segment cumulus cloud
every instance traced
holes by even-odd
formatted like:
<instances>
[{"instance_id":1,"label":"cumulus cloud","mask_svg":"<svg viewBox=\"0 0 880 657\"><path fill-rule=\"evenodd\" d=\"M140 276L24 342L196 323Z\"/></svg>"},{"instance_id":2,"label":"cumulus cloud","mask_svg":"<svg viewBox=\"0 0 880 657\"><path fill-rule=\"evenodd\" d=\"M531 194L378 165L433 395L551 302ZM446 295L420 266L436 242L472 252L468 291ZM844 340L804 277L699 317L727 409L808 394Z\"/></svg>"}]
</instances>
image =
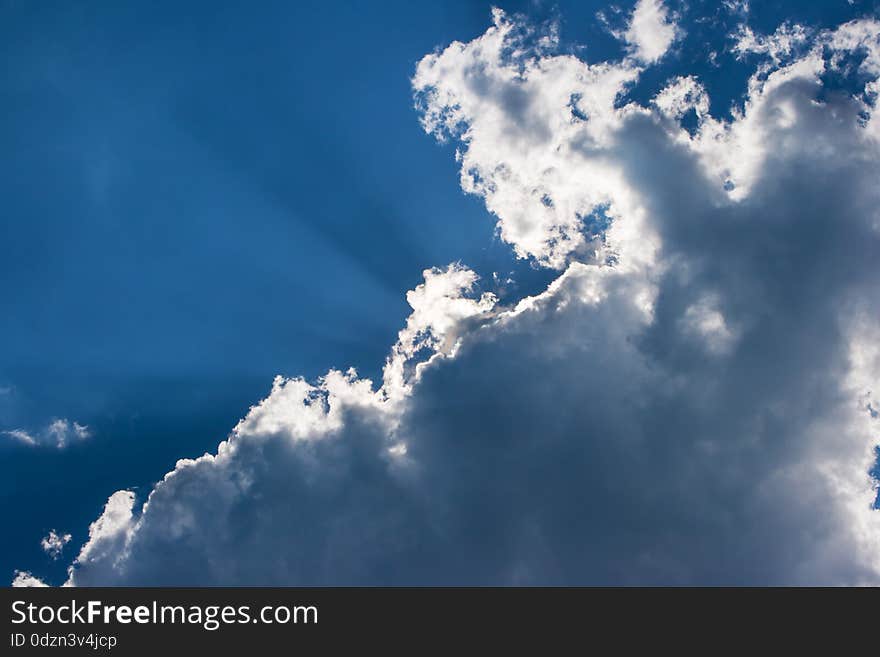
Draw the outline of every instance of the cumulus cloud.
<instances>
[{"instance_id":1,"label":"cumulus cloud","mask_svg":"<svg viewBox=\"0 0 880 657\"><path fill-rule=\"evenodd\" d=\"M648 64L655 63L664 56L678 35L678 29L675 23L671 20L667 9L662 0L638 0L626 30L622 36L634 56L643 63Z\"/></svg>"},{"instance_id":2,"label":"cumulus cloud","mask_svg":"<svg viewBox=\"0 0 880 657\"><path fill-rule=\"evenodd\" d=\"M31 587L47 587L47 584L27 571L15 571L14 579L11 584L12 587L20 588Z\"/></svg>"},{"instance_id":3,"label":"cumulus cloud","mask_svg":"<svg viewBox=\"0 0 880 657\"><path fill-rule=\"evenodd\" d=\"M609 216L633 210L625 204L631 196L615 162L587 155L603 152L623 117L614 106L625 89L638 78L640 68L630 61L589 64L574 57L550 55L557 42L553 32L541 36L496 9L493 25L484 35L466 44L455 42L441 52L427 56L419 62L413 81L425 130L441 139L460 139L461 188L485 199L487 209L496 216L499 235L523 258L530 257L547 266L563 269L573 253L581 257L605 251L584 226L600 209Z\"/></svg>"},{"instance_id":4,"label":"cumulus cloud","mask_svg":"<svg viewBox=\"0 0 880 657\"><path fill-rule=\"evenodd\" d=\"M108 575L116 570L118 563L126 557L126 548L132 532L132 511L136 498L132 491L122 490L114 493L108 500L100 517L89 526L89 539L80 551L76 561L82 567L105 571Z\"/></svg>"},{"instance_id":5,"label":"cumulus cloud","mask_svg":"<svg viewBox=\"0 0 880 657\"><path fill-rule=\"evenodd\" d=\"M419 353L442 356L453 356L458 345L461 331L476 320L487 317L494 309L497 299L494 294L485 292L475 299L463 296L472 292L478 278L474 272L459 264L454 264L442 270L436 268L423 271L424 283L407 293L406 298L412 310L405 328L401 331L383 370L383 393L392 399L398 399L405 395L425 364L418 359Z\"/></svg>"},{"instance_id":6,"label":"cumulus cloud","mask_svg":"<svg viewBox=\"0 0 880 657\"><path fill-rule=\"evenodd\" d=\"M53 528L48 535L41 540L41 546L44 552L49 555L52 559L57 559L61 554L66 544L71 541L72 535L68 533L59 534Z\"/></svg>"},{"instance_id":7,"label":"cumulus cloud","mask_svg":"<svg viewBox=\"0 0 880 657\"><path fill-rule=\"evenodd\" d=\"M497 10L485 35L427 55L412 80L426 131L458 142L462 189L482 197L502 236L519 255L561 272L544 292L507 306L480 290L476 274L460 264L425 271L423 283L406 296L413 312L390 351L381 383L334 369L318 381L279 377L213 454L182 460L140 501L128 490L113 494L70 569L68 584L880 584L880 512L873 509L878 484L870 475L878 437L877 392L880 381L880 187L880 153L875 112L877 22L861 21L813 35L800 52L782 59L767 51L749 84L747 102L730 120L711 116L708 93L694 76L675 77L646 107L625 99L642 68L631 60L591 63L555 51L555 33L543 33ZM847 53L860 52L856 94L823 93L823 74L851 71ZM680 118L692 108L699 115L696 130L684 130Z\"/></svg>"},{"instance_id":8,"label":"cumulus cloud","mask_svg":"<svg viewBox=\"0 0 880 657\"><path fill-rule=\"evenodd\" d=\"M22 429L16 429L0 432L8 438L30 447L48 447L63 449L72 443L88 439L92 435L89 427L67 419L55 419L41 430L33 432Z\"/></svg>"},{"instance_id":9,"label":"cumulus cloud","mask_svg":"<svg viewBox=\"0 0 880 657\"><path fill-rule=\"evenodd\" d=\"M801 26L784 24L772 35L754 35L751 30L741 31L735 52L755 54L764 58L749 81L749 96L742 110L734 109L735 121L729 122L706 118L694 140L694 150L700 153L704 164L728 189L732 198L743 199L759 175L766 172L767 162L778 158L781 153L772 150L792 147L816 158L824 157L826 149L836 149L821 133L814 139L804 128L810 122L838 109L852 118L854 112L863 114L860 121L865 129L856 133L859 139L877 139L879 133L875 109L877 77L880 73L879 22L871 18L849 22L832 30L824 30L810 36L811 32ZM819 109L819 97L824 85L823 77L832 73L851 78L854 73L867 76L867 82L862 81L863 93L848 99L846 103L839 99L825 104ZM851 70L851 58L857 54L864 57L857 71ZM773 138L787 133L788 139Z\"/></svg>"}]
</instances>

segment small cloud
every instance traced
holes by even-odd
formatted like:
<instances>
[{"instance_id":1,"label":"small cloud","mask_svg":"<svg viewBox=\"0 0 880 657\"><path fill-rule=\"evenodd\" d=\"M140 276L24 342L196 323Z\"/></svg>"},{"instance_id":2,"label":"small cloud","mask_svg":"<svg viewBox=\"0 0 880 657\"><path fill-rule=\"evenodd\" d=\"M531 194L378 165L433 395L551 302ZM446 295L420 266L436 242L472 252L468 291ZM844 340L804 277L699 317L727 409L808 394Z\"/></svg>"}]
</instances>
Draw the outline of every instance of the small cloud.
<instances>
[{"instance_id":1,"label":"small cloud","mask_svg":"<svg viewBox=\"0 0 880 657\"><path fill-rule=\"evenodd\" d=\"M47 584L27 571L20 571L16 570L14 578L11 584L11 586L15 588L34 587L47 587Z\"/></svg>"},{"instance_id":2,"label":"small cloud","mask_svg":"<svg viewBox=\"0 0 880 657\"><path fill-rule=\"evenodd\" d=\"M730 14L747 15L750 10L750 5L748 0L723 0L722 5Z\"/></svg>"},{"instance_id":3,"label":"small cloud","mask_svg":"<svg viewBox=\"0 0 880 657\"><path fill-rule=\"evenodd\" d=\"M676 16L670 14L662 0L639 0L627 21L619 6L610 7L611 16L603 11L596 12L596 19L617 40L624 42L627 52L636 60L642 64L649 65L657 62L664 56L672 44L683 32L675 22Z\"/></svg>"},{"instance_id":4,"label":"small cloud","mask_svg":"<svg viewBox=\"0 0 880 657\"><path fill-rule=\"evenodd\" d=\"M25 431L20 429L14 429L16 430L4 431L3 434L22 443L32 446L36 446L38 443L37 439L33 436Z\"/></svg>"},{"instance_id":5,"label":"small cloud","mask_svg":"<svg viewBox=\"0 0 880 657\"><path fill-rule=\"evenodd\" d=\"M71 534L58 534L53 528L48 535L41 540L41 546L44 552L49 555L53 559L58 559L65 546L72 538Z\"/></svg>"},{"instance_id":6,"label":"small cloud","mask_svg":"<svg viewBox=\"0 0 880 657\"><path fill-rule=\"evenodd\" d=\"M75 422L71 422L65 419L59 419L53 421L47 429L47 435L54 440L59 449L64 447L69 440L86 440L91 434L88 427Z\"/></svg>"},{"instance_id":7,"label":"small cloud","mask_svg":"<svg viewBox=\"0 0 880 657\"><path fill-rule=\"evenodd\" d=\"M634 10L627 28L622 37L628 45L629 49L636 58L646 64L651 64L661 59L678 36L678 29L674 21L670 19L668 11L661 0L639 0Z\"/></svg>"},{"instance_id":8,"label":"small cloud","mask_svg":"<svg viewBox=\"0 0 880 657\"><path fill-rule=\"evenodd\" d=\"M769 57L774 64L779 65L793 56L808 43L810 36L810 31L802 25L785 22L773 34L767 35L756 33L749 27L745 25L740 25L737 31L730 37L733 41L732 51L739 60L743 60L748 54L755 54Z\"/></svg>"},{"instance_id":9,"label":"small cloud","mask_svg":"<svg viewBox=\"0 0 880 657\"><path fill-rule=\"evenodd\" d=\"M4 435L23 444L34 447L51 447L62 449L72 442L81 442L91 437L92 433L88 426L66 419L56 419L51 422L41 431L33 432L22 429L16 429L0 432Z\"/></svg>"}]
</instances>

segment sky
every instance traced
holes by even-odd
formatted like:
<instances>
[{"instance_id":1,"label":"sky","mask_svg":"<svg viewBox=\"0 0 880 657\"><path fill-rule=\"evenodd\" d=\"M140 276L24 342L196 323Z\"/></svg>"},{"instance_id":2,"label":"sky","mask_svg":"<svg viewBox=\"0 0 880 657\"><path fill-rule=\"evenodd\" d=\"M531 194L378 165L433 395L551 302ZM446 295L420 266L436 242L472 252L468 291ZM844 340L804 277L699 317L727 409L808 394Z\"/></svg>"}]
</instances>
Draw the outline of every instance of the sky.
<instances>
[{"instance_id":1,"label":"sky","mask_svg":"<svg viewBox=\"0 0 880 657\"><path fill-rule=\"evenodd\" d=\"M263 3L258 10L238 3L0 2L3 167L0 289L0 514L5 526L0 565L9 581L84 584L877 583L880 575L876 482L878 334L880 124L873 118L880 62L877 2L641 2Z\"/></svg>"}]
</instances>

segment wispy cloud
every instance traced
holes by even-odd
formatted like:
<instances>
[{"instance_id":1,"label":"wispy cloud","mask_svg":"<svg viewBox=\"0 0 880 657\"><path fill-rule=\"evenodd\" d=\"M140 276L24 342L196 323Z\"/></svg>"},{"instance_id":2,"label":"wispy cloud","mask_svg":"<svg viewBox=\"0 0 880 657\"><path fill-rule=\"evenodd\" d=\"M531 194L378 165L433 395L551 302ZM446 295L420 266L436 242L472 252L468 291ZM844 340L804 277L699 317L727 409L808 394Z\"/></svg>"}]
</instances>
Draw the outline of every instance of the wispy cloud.
<instances>
[{"instance_id":1,"label":"wispy cloud","mask_svg":"<svg viewBox=\"0 0 880 657\"><path fill-rule=\"evenodd\" d=\"M58 449L63 449L73 443L80 442L90 438L92 433L88 426L66 419L55 419L43 428L37 431L31 431L20 429L7 430L0 433L10 439L32 447L50 447Z\"/></svg>"}]
</instances>

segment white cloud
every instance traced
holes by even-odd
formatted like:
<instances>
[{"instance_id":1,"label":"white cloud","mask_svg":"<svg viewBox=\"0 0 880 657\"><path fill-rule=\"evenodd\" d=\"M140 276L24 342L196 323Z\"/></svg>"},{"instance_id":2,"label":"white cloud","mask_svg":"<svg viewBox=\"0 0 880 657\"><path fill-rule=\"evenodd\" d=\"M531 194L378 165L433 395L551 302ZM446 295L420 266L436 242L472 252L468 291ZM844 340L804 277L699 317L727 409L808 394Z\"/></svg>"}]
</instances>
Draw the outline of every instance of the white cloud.
<instances>
[{"instance_id":1,"label":"white cloud","mask_svg":"<svg viewBox=\"0 0 880 657\"><path fill-rule=\"evenodd\" d=\"M641 62L647 64L655 63L664 56L678 35L678 29L675 23L670 19L668 10L661 0L639 0L636 5L626 31L622 35L633 55Z\"/></svg>"},{"instance_id":2,"label":"white cloud","mask_svg":"<svg viewBox=\"0 0 880 657\"><path fill-rule=\"evenodd\" d=\"M252 408L214 454L179 461L140 505L129 490L113 494L70 570L69 584L880 584L880 512L872 509L878 486L869 474L877 441L876 392L880 383L880 215L880 146L872 136L874 107L866 95L820 97L823 71L831 65L846 69L846 50L870 48L873 22L820 33L797 54L762 66L750 82L745 107L728 121L710 116L708 93L693 76L675 77L648 107L615 103L639 72L631 61L591 64L554 52L553 34L541 35L496 11L492 28L470 43L455 43L421 61L413 81L428 132L459 141L463 189L482 196L503 237L520 255L562 270L546 291L508 307L479 290L475 274L459 264L424 272L425 282L406 296L414 311L392 347L379 388L353 371L332 371L316 382L277 377L267 398ZM699 128L691 135L678 122L690 108L698 112ZM607 230L586 230L599 212L612 220Z\"/></svg>"},{"instance_id":3,"label":"white cloud","mask_svg":"<svg viewBox=\"0 0 880 657\"><path fill-rule=\"evenodd\" d=\"M398 399L408 392L411 386L417 379L425 360L419 361L418 354L426 350L433 357L454 356L459 340L459 333L476 319L483 319L490 315L497 301L492 293L484 293L476 299L463 296L472 292L478 279L474 272L458 264L452 264L446 270L434 269L423 271L424 283L407 293L407 300L413 311L409 317L405 328L401 331L383 370L383 390L390 399Z\"/></svg>"},{"instance_id":4,"label":"white cloud","mask_svg":"<svg viewBox=\"0 0 880 657\"><path fill-rule=\"evenodd\" d=\"M132 530L132 512L135 500L134 492L122 490L111 495L104 508L102 515L89 526L89 538L77 557L77 564L88 567L99 567L111 572L126 555L126 551Z\"/></svg>"},{"instance_id":5,"label":"white cloud","mask_svg":"<svg viewBox=\"0 0 880 657\"><path fill-rule=\"evenodd\" d=\"M832 60L833 65L838 66L840 62L840 55L850 52L860 52L864 54L864 61L859 65L862 72L876 79L880 72L880 20L872 19L862 19L848 22L835 30L825 32L821 40L836 52L837 57Z\"/></svg>"},{"instance_id":6,"label":"white cloud","mask_svg":"<svg viewBox=\"0 0 880 657\"><path fill-rule=\"evenodd\" d=\"M825 115L830 108L820 108L821 101L816 98L822 85L822 74L834 70L845 74L846 57L858 51L866 55L859 68L860 73L869 76L862 98L854 98L844 111L860 112L867 117L863 122L866 129L857 133L859 138L877 138L880 134L875 109L876 98L871 93L880 72L880 21L867 19L848 22L834 29L813 33L802 26L785 23L771 35L756 35L749 28L741 27L733 50L739 54L756 53L765 57L749 81L749 94L743 110L734 109L734 120L729 122L710 117L702 122L700 131L689 144L700 155L704 165L727 189L732 200L744 199L768 160L781 155L770 150L771 143L780 149L799 149L811 152L812 157L824 157L837 146L820 133L815 140L804 136L804 126ZM777 129L789 132L787 139L770 139Z\"/></svg>"},{"instance_id":7,"label":"white cloud","mask_svg":"<svg viewBox=\"0 0 880 657\"><path fill-rule=\"evenodd\" d=\"M58 534L53 528L48 535L41 540L41 546L44 552L49 555L52 559L57 559L61 554L66 544L72 539L72 535L68 533Z\"/></svg>"},{"instance_id":8,"label":"white cloud","mask_svg":"<svg viewBox=\"0 0 880 657\"><path fill-rule=\"evenodd\" d=\"M47 587L48 585L38 578L33 576L30 572L16 570L14 578L11 584L12 587L20 588L29 587Z\"/></svg>"},{"instance_id":9,"label":"white cloud","mask_svg":"<svg viewBox=\"0 0 880 657\"><path fill-rule=\"evenodd\" d=\"M808 43L810 35L809 30L802 25L796 24L784 23L771 35L756 34L748 25L741 25L733 37L734 41L732 50L740 60L749 54L757 54L766 55L777 65L789 58Z\"/></svg>"},{"instance_id":10,"label":"white cloud","mask_svg":"<svg viewBox=\"0 0 880 657\"><path fill-rule=\"evenodd\" d=\"M2 432L6 436L27 445L34 446L38 444L38 439L25 431L20 429L16 429Z\"/></svg>"},{"instance_id":11,"label":"white cloud","mask_svg":"<svg viewBox=\"0 0 880 657\"><path fill-rule=\"evenodd\" d=\"M31 432L21 429L16 429L0 432L4 435L21 443L34 447L51 447L59 449L63 449L72 443L83 441L90 438L92 434L89 427L64 418L51 421L48 425L38 432Z\"/></svg>"},{"instance_id":12,"label":"white cloud","mask_svg":"<svg viewBox=\"0 0 880 657\"><path fill-rule=\"evenodd\" d=\"M637 79L640 69L630 61L590 65L569 55L553 55L553 32L540 38L531 29L524 30L501 11L495 10L493 26L484 35L467 44L456 42L441 52L422 58L413 80L425 130L439 138L460 137L461 188L484 198L488 210L496 216L499 234L522 258L533 257L541 264L562 270L572 257L582 259L614 249L616 241L627 237L612 229L606 249L583 234L584 219L602 208L611 216L633 212L629 205L632 195L614 162L603 157L603 150L625 114L614 107L625 88ZM529 45L538 40L540 47Z\"/></svg>"},{"instance_id":13,"label":"white cloud","mask_svg":"<svg viewBox=\"0 0 880 657\"><path fill-rule=\"evenodd\" d=\"M756 34L748 25L741 25L732 37L734 44L732 50L740 58L753 54L763 55L769 59L772 64L761 69L776 68L809 50L818 55L824 47L833 51L829 64L830 68L839 68L845 55L860 53L865 56L859 68L867 75L876 78L880 73L880 37L877 32L880 21L870 18L850 21L830 30L824 30L814 35L810 29L798 24L784 23L773 33L768 35Z\"/></svg>"},{"instance_id":14,"label":"white cloud","mask_svg":"<svg viewBox=\"0 0 880 657\"><path fill-rule=\"evenodd\" d=\"M679 76L670 81L653 100L654 105L665 115L679 121L688 111L693 110L700 121L709 115L709 97L701 83L693 76Z\"/></svg>"}]
</instances>

